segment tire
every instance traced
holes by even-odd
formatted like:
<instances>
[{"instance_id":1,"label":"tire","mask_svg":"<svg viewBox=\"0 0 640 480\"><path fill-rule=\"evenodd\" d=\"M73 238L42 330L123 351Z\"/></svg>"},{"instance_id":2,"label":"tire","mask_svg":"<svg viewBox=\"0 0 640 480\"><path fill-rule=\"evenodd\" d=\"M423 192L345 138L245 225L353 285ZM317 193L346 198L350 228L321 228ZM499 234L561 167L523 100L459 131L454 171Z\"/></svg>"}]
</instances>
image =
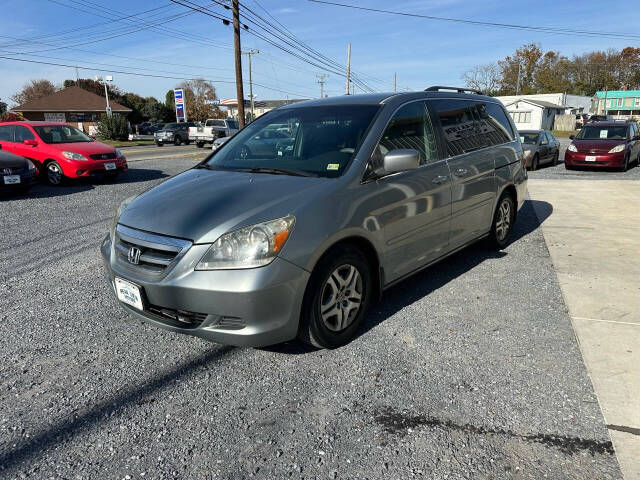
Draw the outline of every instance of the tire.
<instances>
[{"instance_id":1,"label":"tire","mask_svg":"<svg viewBox=\"0 0 640 480\"><path fill-rule=\"evenodd\" d=\"M203 148L204 146L204 142L197 142L196 144L197 148Z\"/></svg>"},{"instance_id":2,"label":"tire","mask_svg":"<svg viewBox=\"0 0 640 480\"><path fill-rule=\"evenodd\" d=\"M492 247L500 250L504 248L508 245L512 231L515 219L516 209L514 200L510 194L505 192L499 199L493 219L489 238L489 242Z\"/></svg>"},{"instance_id":3,"label":"tire","mask_svg":"<svg viewBox=\"0 0 640 480\"><path fill-rule=\"evenodd\" d=\"M185 140L184 144L186 145L190 145L191 141L188 139L186 140Z\"/></svg>"},{"instance_id":4,"label":"tire","mask_svg":"<svg viewBox=\"0 0 640 480\"><path fill-rule=\"evenodd\" d=\"M564 165L566 170L575 170L575 167L565 164L567 163L565 161Z\"/></svg>"},{"instance_id":5,"label":"tire","mask_svg":"<svg viewBox=\"0 0 640 480\"><path fill-rule=\"evenodd\" d=\"M538 154L535 154L532 160L531 167L531 171L535 171L538 169L539 165L539 159Z\"/></svg>"},{"instance_id":6,"label":"tire","mask_svg":"<svg viewBox=\"0 0 640 480\"><path fill-rule=\"evenodd\" d=\"M56 186L62 185L65 181L65 177L63 171L58 162L54 161L49 161L45 166L44 172L46 181L49 185Z\"/></svg>"},{"instance_id":7,"label":"tire","mask_svg":"<svg viewBox=\"0 0 640 480\"><path fill-rule=\"evenodd\" d=\"M625 172L628 170L629 166L629 158L628 154L625 158L623 166L621 167L621 171L624 172Z\"/></svg>"},{"instance_id":8,"label":"tire","mask_svg":"<svg viewBox=\"0 0 640 480\"><path fill-rule=\"evenodd\" d=\"M182 141L181 137L178 134L174 139L174 145L177 146L181 145Z\"/></svg>"},{"instance_id":9,"label":"tire","mask_svg":"<svg viewBox=\"0 0 640 480\"><path fill-rule=\"evenodd\" d=\"M303 301L298 339L319 348L336 348L349 342L360 327L372 297L372 281L371 268L364 254L354 247L341 245L322 258L313 271Z\"/></svg>"},{"instance_id":10,"label":"tire","mask_svg":"<svg viewBox=\"0 0 640 480\"><path fill-rule=\"evenodd\" d=\"M553 158L552 162L552 166L557 166L559 162L559 152L556 152Z\"/></svg>"},{"instance_id":11,"label":"tire","mask_svg":"<svg viewBox=\"0 0 640 480\"><path fill-rule=\"evenodd\" d=\"M156 144L158 147L162 147L163 145L163 143L161 142L156 142Z\"/></svg>"}]
</instances>

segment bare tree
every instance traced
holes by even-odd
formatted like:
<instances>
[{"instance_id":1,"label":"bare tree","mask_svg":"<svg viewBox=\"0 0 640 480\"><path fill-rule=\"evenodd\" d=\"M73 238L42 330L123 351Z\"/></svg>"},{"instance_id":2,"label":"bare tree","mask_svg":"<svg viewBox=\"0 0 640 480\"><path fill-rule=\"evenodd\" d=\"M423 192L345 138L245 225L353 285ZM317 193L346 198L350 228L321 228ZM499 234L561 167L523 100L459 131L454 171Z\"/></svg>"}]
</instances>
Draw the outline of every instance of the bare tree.
<instances>
[{"instance_id":1,"label":"bare tree","mask_svg":"<svg viewBox=\"0 0 640 480\"><path fill-rule=\"evenodd\" d=\"M21 91L17 92L12 96L10 97L12 101L19 105L50 95L56 92L57 90L54 84L50 81L46 79L42 79L38 80L32 80L26 84L24 86Z\"/></svg>"},{"instance_id":2,"label":"bare tree","mask_svg":"<svg viewBox=\"0 0 640 480\"><path fill-rule=\"evenodd\" d=\"M493 94L498 90L501 82L500 71L496 64L485 64L483 65L478 65L469 70L462 75L462 79L467 87L479 90L486 94Z\"/></svg>"}]
</instances>

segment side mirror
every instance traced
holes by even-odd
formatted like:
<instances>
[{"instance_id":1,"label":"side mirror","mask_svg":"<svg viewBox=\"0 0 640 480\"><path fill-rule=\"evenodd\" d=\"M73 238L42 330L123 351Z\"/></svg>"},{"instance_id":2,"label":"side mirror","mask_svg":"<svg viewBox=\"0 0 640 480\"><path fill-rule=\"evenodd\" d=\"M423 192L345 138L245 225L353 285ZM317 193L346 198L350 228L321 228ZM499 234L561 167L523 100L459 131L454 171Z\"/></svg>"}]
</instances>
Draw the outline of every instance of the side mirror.
<instances>
[{"instance_id":1,"label":"side mirror","mask_svg":"<svg viewBox=\"0 0 640 480\"><path fill-rule=\"evenodd\" d=\"M383 162L384 174L390 174L410 170L418 168L420 161L420 153L414 149L397 149L389 151L384 157Z\"/></svg>"},{"instance_id":2,"label":"side mirror","mask_svg":"<svg viewBox=\"0 0 640 480\"><path fill-rule=\"evenodd\" d=\"M33 147L37 146L38 142L34 139L25 139L23 142L24 145L32 146Z\"/></svg>"},{"instance_id":3,"label":"side mirror","mask_svg":"<svg viewBox=\"0 0 640 480\"><path fill-rule=\"evenodd\" d=\"M569 136L570 141L571 140L575 139L575 134L574 136L573 134Z\"/></svg>"}]
</instances>

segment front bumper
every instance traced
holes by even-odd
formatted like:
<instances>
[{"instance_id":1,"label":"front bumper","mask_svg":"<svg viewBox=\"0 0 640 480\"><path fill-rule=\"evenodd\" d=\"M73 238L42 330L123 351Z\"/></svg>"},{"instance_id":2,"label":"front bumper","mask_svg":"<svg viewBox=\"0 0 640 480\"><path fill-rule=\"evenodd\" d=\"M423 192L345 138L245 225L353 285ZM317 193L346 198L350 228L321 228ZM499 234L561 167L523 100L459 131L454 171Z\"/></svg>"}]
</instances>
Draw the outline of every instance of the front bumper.
<instances>
[{"instance_id":1,"label":"front bumper","mask_svg":"<svg viewBox=\"0 0 640 480\"><path fill-rule=\"evenodd\" d=\"M155 142L158 143L170 143L174 142L175 135L171 134L173 135L164 135L160 136L156 135L154 137Z\"/></svg>"},{"instance_id":2,"label":"front bumper","mask_svg":"<svg viewBox=\"0 0 640 480\"><path fill-rule=\"evenodd\" d=\"M138 285L143 293L144 307L142 311L121 303L125 310L143 321L171 331L195 336L220 343L239 346L263 346L285 342L296 337L303 295L310 273L281 258L277 258L269 265L259 268L239 270L197 271L193 268L210 245L193 245L166 274L153 278L136 271L135 266L128 265L116 252L108 234L100 246L108 280L115 295L114 280L118 277ZM187 316L195 321L186 322L180 315Z\"/></svg>"},{"instance_id":3,"label":"front bumper","mask_svg":"<svg viewBox=\"0 0 640 480\"><path fill-rule=\"evenodd\" d=\"M125 157L120 157L120 158L104 160L96 160L78 161L66 159L59 162L63 170L65 176L72 178L80 178L103 175L110 173L124 172L129 168ZM115 163L117 169L113 170L106 170L105 163Z\"/></svg>"},{"instance_id":4,"label":"front bumper","mask_svg":"<svg viewBox=\"0 0 640 480\"><path fill-rule=\"evenodd\" d=\"M625 151L614 153L597 154L573 152L567 150L565 154L565 158L564 162L566 166L575 167L622 167L624 164L625 157L628 153ZM591 156L595 157L595 161L586 161L586 156Z\"/></svg>"},{"instance_id":5,"label":"front bumper","mask_svg":"<svg viewBox=\"0 0 640 480\"><path fill-rule=\"evenodd\" d=\"M30 187L36 183L36 170L28 171L21 171L23 172L13 174L12 176L16 175L20 176L20 183L16 184L5 184L4 179L4 175L0 175L0 190L4 190L9 191L22 189Z\"/></svg>"}]
</instances>

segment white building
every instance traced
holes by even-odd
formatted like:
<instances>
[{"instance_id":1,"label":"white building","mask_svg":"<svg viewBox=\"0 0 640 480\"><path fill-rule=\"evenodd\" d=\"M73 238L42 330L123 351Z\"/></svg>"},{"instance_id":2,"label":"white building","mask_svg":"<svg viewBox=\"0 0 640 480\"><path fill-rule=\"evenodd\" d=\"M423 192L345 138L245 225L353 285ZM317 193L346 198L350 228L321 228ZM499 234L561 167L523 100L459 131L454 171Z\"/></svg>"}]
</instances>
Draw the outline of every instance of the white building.
<instances>
[{"instance_id":1,"label":"white building","mask_svg":"<svg viewBox=\"0 0 640 480\"><path fill-rule=\"evenodd\" d=\"M548 94L540 94L509 96L500 96L495 97L502 102L505 106L519 99L545 102L564 107L564 114L595 113L593 106L593 101L592 97L561 93L550 93Z\"/></svg>"},{"instance_id":2,"label":"white building","mask_svg":"<svg viewBox=\"0 0 640 480\"><path fill-rule=\"evenodd\" d=\"M518 130L537 130L541 129L552 130L554 123L555 115L561 115L566 111L564 106L544 101L519 98L511 102L505 103L505 107L512 117Z\"/></svg>"}]
</instances>

